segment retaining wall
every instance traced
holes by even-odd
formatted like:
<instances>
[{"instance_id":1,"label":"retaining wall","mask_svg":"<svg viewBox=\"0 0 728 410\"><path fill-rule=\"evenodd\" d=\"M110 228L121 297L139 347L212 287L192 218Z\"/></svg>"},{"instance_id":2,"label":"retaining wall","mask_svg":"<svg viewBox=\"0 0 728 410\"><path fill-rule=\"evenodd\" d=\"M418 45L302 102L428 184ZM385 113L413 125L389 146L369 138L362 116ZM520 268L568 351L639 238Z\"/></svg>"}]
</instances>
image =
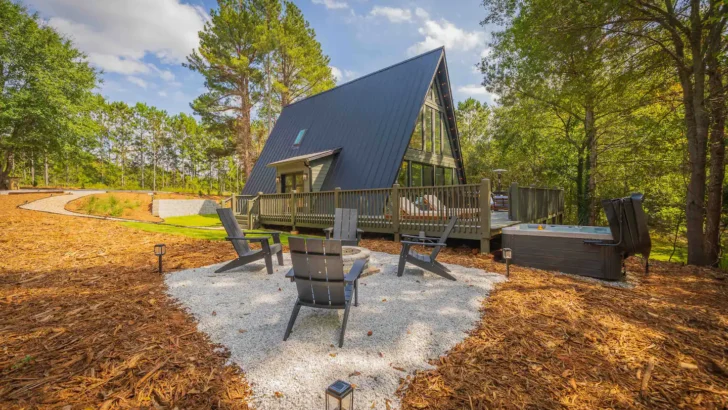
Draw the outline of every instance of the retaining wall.
<instances>
[{"instance_id":1,"label":"retaining wall","mask_svg":"<svg viewBox=\"0 0 728 410\"><path fill-rule=\"evenodd\" d=\"M152 206L152 211L153 215L163 218L178 216L184 216L202 214L215 214L220 205L216 201L208 199L192 199L188 200L180 199L165 199L161 200L154 200Z\"/></svg>"}]
</instances>

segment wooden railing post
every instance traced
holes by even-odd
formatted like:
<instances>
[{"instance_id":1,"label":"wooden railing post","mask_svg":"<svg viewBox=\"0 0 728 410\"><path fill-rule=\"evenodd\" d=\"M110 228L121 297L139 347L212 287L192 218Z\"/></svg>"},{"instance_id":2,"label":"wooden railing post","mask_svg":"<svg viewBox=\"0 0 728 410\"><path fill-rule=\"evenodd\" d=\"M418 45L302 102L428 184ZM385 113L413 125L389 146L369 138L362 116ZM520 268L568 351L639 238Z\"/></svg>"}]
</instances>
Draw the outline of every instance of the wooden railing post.
<instances>
[{"instance_id":1,"label":"wooden railing post","mask_svg":"<svg viewBox=\"0 0 728 410\"><path fill-rule=\"evenodd\" d=\"M237 209L236 197L235 193L232 193L231 196L231 208L233 215L236 215L238 210Z\"/></svg>"},{"instance_id":2,"label":"wooden railing post","mask_svg":"<svg viewBox=\"0 0 728 410\"><path fill-rule=\"evenodd\" d=\"M340 187L336 187L334 190L334 209L339 208L340 208L340 193L341 189Z\"/></svg>"},{"instance_id":3,"label":"wooden railing post","mask_svg":"<svg viewBox=\"0 0 728 410\"><path fill-rule=\"evenodd\" d=\"M392 218L392 227L394 234L394 238L395 242L400 242L399 221L400 212L399 197L399 192L400 184L395 183L392 188L390 199L391 210Z\"/></svg>"},{"instance_id":4,"label":"wooden railing post","mask_svg":"<svg viewBox=\"0 0 728 410\"><path fill-rule=\"evenodd\" d=\"M517 183L513 182L510 186L509 191L509 220L518 221L518 215L519 199L518 201L519 193L519 188Z\"/></svg>"},{"instance_id":5,"label":"wooden railing post","mask_svg":"<svg viewBox=\"0 0 728 410\"><path fill-rule=\"evenodd\" d=\"M480 208L481 246L481 253L490 253L491 223L491 213L490 206L491 188L489 179L482 179L480 185L479 194L480 198Z\"/></svg>"},{"instance_id":6,"label":"wooden railing post","mask_svg":"<svg viewBox=\"0 0 728 410\"><path fill-rule=\"evenodd\" d=\"M291 222L292 228L292 232L296 232L296 209L295 198L296 190L292 190L291 193L290 204Z\"/></svg>"}]
</instances>

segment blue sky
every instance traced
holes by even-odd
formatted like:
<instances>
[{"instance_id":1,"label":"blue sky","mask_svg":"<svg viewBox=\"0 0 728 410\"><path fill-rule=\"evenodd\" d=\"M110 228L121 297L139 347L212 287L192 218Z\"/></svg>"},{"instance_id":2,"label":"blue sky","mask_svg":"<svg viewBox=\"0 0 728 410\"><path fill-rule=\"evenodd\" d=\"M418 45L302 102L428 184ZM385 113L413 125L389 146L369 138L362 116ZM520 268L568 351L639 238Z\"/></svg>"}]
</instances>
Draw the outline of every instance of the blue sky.
<instances>
[{"instance_id":1,"label":"blue sky","mask_svg":"<svg viewBox=\"0 0 728 410\"><path fill-rule=\"evenodd\" d=\"M197 43L197 32L208 18L209 9L216 7L216 0L24 0L30 9L36 11L52 26L72 39L81 50L87 53L92 64L104 71L101 93L112 100L121 100L131 104L142 101L166 110L172 114L190 112L189 103L203 91L203 78L180 65ZM482 77L473 67L486 54L490 33L479 24L486 13L478 0L422 0L418 1L396 0L295 0L314 29L325 53L330 56L332 69L340 84L437 47L445 45L455 99L459 101L471 97L491 103L493 99L480 84Z\"/></svg>"}]
</instances>

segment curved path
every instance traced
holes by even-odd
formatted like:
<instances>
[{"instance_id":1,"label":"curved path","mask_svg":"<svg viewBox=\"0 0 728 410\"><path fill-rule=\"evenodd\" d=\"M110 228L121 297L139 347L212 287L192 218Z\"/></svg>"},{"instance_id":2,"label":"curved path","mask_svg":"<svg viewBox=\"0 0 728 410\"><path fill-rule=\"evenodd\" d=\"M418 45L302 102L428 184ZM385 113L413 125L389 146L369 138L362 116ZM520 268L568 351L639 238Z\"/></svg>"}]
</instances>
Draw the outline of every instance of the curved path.
<instances>
[{"instance_id":1,"label":"curved path","mask_svg":"<svg viewBox=\"0 0 728 410\"><path fill-rule=\"evenodd\" d=\"M72 201L89 195L105 193L107 191L67 191L63 194L55 195L50 197L37 200L20 206L21 209L31 210L56 214L80 217L122 221L129 221L125 219L84 214L72 212L65 209L66 204Z\"/></svg>"}]
</instances>

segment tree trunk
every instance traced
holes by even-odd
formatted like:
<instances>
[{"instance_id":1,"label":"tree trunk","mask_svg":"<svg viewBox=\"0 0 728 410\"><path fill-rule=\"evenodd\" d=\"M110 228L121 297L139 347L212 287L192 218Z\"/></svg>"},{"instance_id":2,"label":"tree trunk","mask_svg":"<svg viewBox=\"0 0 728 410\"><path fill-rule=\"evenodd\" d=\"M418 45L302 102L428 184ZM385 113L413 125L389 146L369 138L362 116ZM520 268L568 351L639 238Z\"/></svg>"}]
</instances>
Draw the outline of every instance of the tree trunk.
<instances>
[{"instance_id":1,"label":"tree trunk","mask_svg":"<svg viewBox=\"0 0 728 410\"><path fill-rule=\"evenodd\" d=\"M44 183L46 187L49 186L49 170L48 157L46 152L44 155Z\"/></svg>"},{"instance_id":2,"label":"tree trunk","mask_svg":"<svg viewBox=\"0 0 728 410\"><path fill-rule=\"evenodd\" d=\"M583 148L578 151L576 184L577 206L578 225L587 225L588 221L588 212L589 212L586 199L585 186L585 169L584 150Z\"/></svg>"},{"instance_id":3,"label":"tree trunk","mask_svg":"<svg viewBox=\"0 0 728 410\"><path fill-rule=\"evenodd\" d=\"M721 248L720 239L720 229L723 193L723 185L725 177L725 145L726 105L724 86L720 69L717 58L711 58L708 62L708 79L710 112L712 119L710 134L709 149L710 156L709 161L710 172L707 187L707 197L704 248L706 263L715 265L719 262Z\"/></svg>"},{"instance_id":4,"label":"tree trunk","mask_svg":"<svg viewBox=\"0 0 728 410\"><path fill-rule=\"evenodd\" d=\"M592 106L588 105L586 108L585 123L586 143L588 156L585 170L587 187L585 194L585 204L587 208L588 216L588 224L592 226L596 225L597 209L595 205L597 162L597 143L595 121L595 114Z\"/></svg>"}]
</instances>

